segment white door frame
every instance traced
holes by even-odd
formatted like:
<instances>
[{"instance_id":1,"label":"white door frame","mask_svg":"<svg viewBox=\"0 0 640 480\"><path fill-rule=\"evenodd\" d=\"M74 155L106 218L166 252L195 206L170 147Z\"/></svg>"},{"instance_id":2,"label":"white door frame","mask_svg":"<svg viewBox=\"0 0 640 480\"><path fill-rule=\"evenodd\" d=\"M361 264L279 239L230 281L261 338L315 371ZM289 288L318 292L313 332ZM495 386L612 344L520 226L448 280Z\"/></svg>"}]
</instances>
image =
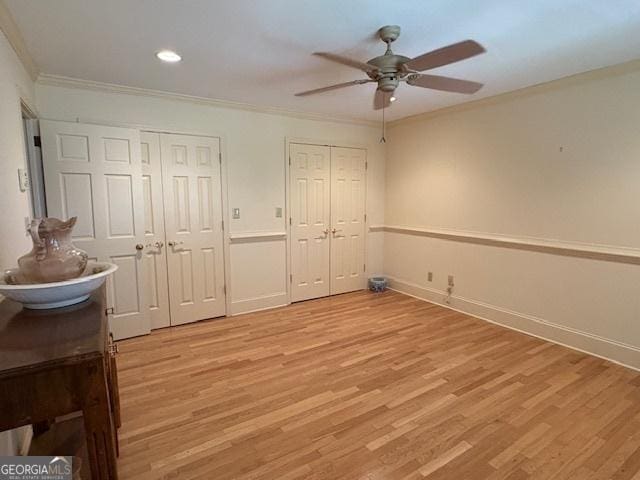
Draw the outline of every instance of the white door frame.
<instances>
[{"instance_id":1,"label":"white door frame","mask_svg":"<svg viewBox=\"0 0 640 480\"><path fill-rule=\"evenodd\" d=\"M36 112L22 97L20 102L25 146L25 162L29 176L29 199L31 211L31 215L36 218L41 217L46 217L46 202L44 184L44 172L43 168L41 147L37 147L34 141L36 136L40 137L39 124L39 119Z\"/></svg>"},{"instance_id":2,"label":"white door frame","mask_svg":"<svg viewBox=\"0 0 640 480\"><path fill-rule=\"evenodd\" d=\"M228 166L226 145L227 145L226 135L215 131L186 131L173 129L169 129L156 125L138 124L77 117L76 122L81 123L137 129L141 132L145 132L161 134L172 134L205 137L213 137L219 139L221 158L221 177L222 199L222 215L224 224L223 239L224 272L225 286L226 290L225 295L225 304L226 316L231 316L231 306L232 288L230 278L230 235L229 231L230 221L228 209ZM39 118L39 120L69 121L52 118Z\"/></svg>"},{"instance_id":3,"label":"white door frame","mask_svg":"<svg viewBox=\"0 0 640 480\"><path fill-rule=\"evenodd\" d=\"M367 253L369 213L367 209L368 205L367 197L368 185L368 175L369 149L366 145L340 141L335 141L324 139L315 139L285 136L285 153L284 157L285 169L285 219L286 243L286 279L287 303L291 305L291 254L292 250L291 239L292 238L290 221L291 215L290 168L289 162L290 146L291 143L334 147L353 148L365 150L366 156L367 168L365 168L365 190L364 194L365 208L365 223L364 227L365 231L364 251L365 265L367 264Z\"/></svg>"}]
</instances>

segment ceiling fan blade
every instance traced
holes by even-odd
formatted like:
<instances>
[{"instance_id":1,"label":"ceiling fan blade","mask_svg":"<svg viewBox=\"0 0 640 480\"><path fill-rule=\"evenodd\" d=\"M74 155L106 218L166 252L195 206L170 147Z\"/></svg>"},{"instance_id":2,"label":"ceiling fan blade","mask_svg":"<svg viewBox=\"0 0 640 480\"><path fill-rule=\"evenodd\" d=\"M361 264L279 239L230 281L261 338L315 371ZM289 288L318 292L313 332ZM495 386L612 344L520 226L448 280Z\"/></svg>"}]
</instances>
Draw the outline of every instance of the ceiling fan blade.
<instances>
[{"instance_id":1,"label":"ceiling fan blade","mask_svg":"<svg viewBox=\"0 0 640 480\"><path fill-rule=\"evenodd\" d=\"M295 94L295 96L306 96L325 92L333 90L366 83L372 82L374 80L366 79L356 80L342 83L329 86L301 92Z\"/></svg>"},{"instance_id":2,"label":"ceiling fan blade","mask_svg":"<svg viewBox=\"0 0 640 480\"><path fill-rule=\"evenodd\" d=\"M475 56L482 53L486 52L483 46L472 40L466 40L424 54L409 60L405 65L408 69L416 71L423 71L453 63Z\"/></svg>"},{"instance_id":3,"label":"ceiling fan blade","mask_svg":"<svg viewBox=\"0 0 640 480\"><path fill-rule=\"evenodd\" d=\"M374 109L379 110L383 108L388 108L391 103L390 99L394 94L390 92L385 92L381 90L377 89L374 96Z\"/></svg>"},{"instance_id":4,"label":"ceiling fan blade","mask_svg":"<svg viewBox=\"0 0 640 480\"><path fill-rule=\"evenodd\" d=\"M365 72L372 72L378 70L375 66L339 55L326 52L314 52L313 55L319 56L328 60L352 67L361 70Z\"/></svg>"},{"instance_id":5,"label":"ceiling fan blade","mask_svg":"<svg viewBox=\"0 0 640 480\"><path fill-rule=\"evenodd\" d=\"M471 94L475 93L482 88L483 84L481 83L442 76L423 74L415 74L408 77L407 82L409 85L456 93Z\"/></svg>"}]
</instances>

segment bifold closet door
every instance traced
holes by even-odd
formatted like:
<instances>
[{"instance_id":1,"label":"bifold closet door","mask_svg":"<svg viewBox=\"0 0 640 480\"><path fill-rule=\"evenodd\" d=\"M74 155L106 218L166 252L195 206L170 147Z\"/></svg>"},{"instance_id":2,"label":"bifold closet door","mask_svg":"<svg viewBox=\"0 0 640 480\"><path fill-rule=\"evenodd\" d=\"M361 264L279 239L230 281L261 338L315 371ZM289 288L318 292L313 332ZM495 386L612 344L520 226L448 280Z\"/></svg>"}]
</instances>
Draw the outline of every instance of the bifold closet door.
<instances>
[{"instance_id":1,"label":"bifold closet door","mask_svg":"<svg viewBox=\"0 0 640 480\"><path fill-rule=\"evenodd\" d=\"M289 152L290 164L291 268L291 301L298 301L330 295L330 199L330 147L324 146L291 143Z\"/></svg>"},{"instance_id":2,"label":"bifold closet door","mask_svg":"<svg viewBox=\"0 0 640 480\"><path fill-rule=\"evenodd\" d=\"M331 294L338 294L357 290L365 288L365 185L366 151L362 149L337 147L331 147L331 283Z\"/></svg>"},{"instance_id":3,"label":"bifold closet door","mask_svg":"<svg viewBox=\"0 0 640 480\"><path fill-rule=\"evenodd\" d=\"M141 146L142 182L144 209L144 227L145 245L143 257L145 272L145 288L147 295L152 329L167 327L171 324L170 320L166 249L164 218L162 175L162 167L160 151L160 133L140 132Z\"/></svg>"},{"instance_id":4,"label":"bifold closet door","mask_svg":"<svg viewBox=\"0 0 640 480\"><path fill-rule=\"evenodd\" d=\"M61 218L78 217L73 233L73 241L80 248L86 250L92 259L116 264L119 268L107 282L109 305L114 308L110 317L110 328L116 340L150 332L150 316L146 297L143 261L144 235L144 209L141 176L140 138L138 130L67 122L41 121L40 125L48 216Z\"/></svg>"},{"instance_id":5,"label":"bifold closet door","mask_svg":"<svg viewBox=\"0 0 640 480\"><path fill-rule=\"evenodd\" d=\"M178 135L160 134L164 201L171 324L176 325L226 315L224 277L220 153L219 140L215 138Z\"/></svg>"}]
</instances>

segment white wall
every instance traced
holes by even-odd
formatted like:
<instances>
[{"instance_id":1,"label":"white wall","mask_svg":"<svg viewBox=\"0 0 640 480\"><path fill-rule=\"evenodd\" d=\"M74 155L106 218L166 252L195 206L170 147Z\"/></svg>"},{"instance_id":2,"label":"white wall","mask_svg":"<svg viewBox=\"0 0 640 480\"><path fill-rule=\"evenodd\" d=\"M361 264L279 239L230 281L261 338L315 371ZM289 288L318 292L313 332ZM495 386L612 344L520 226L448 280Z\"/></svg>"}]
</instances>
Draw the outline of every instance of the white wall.
<instances>
[{"instance_id":1,"label":"white wall","mask_svg":"<svg viewBox=\"0 0 640 480\"><path fill-rule=\"evenodd\" d=\"M18 257L29 251L31 243L25 234L24 217L30 216L29 193L19 191L17 169L26 166L20 103L21 97L27 104L32 104L34 96L34 85L18 59L4 34L0 30L0 212L2 212L2 226L0 230L0 271L15 266ZM0 455L17 454L21 437L26 430L21 428L20 432L16 431L0 433Z\"/></svg>"},{"instance_id":2,"label":"white wall","mask_svg":"<svg viewBox=\"0 0 640 480\"><path fill-rule=\"evenodd\" d=\"M0 32L0 191L0 208L3 225L0 229L0 268L8 268L14 266L17 258L28 251L31 243L25 234L24 216L30 216L29 193L19 191L17 168L26 168L21 108L20 102L21 98L28 104L32 105L34 97L34 85L1 30Z\"/></svg>"},{"instance_id":3,"label":"white wall","mask_svg":"<svg viewBox=\"0 0 640 480\"><path fill-rule=\"evenodd\" d=\"M384 271L395 280L395 288L442 303L449 273L455 276L452 306L492 320L592 352L640 368L640 200L640 64L636 63L588 74L433 115L397 122L389 129L386 180L386 225L415 227L413 231L385 231ZM623 254L621 259L611 255L593 259L598 251ZM534 249L528 243L560 248ZM426 280L429 270L435 274L433 283ZM509 237L513 243L491 242Z\"/></svg>"},{"instance_id":4,"label":"white wall","mask_svg":"<svg viewBox=\"0 0 640 480\"><path fill-rule=\"evenodd\" d=\"M369 164L368 179L368 217L370 224L383 222L384 216L384 146L379 144L380 130L367 125L311 120L238 109L224 108L207 104L155 97L43 84L37 84L37 104L40 117L48 119L87 122L128 124L160 129L222 136L228 167L229 208L240 208L241 219L231 221L230 233L285 232L285 218L275 218L275 207L285 207L285 138L310 139L342 144L355 144L367 147ZM258 308L284 304L286 300L286 240L272 240L232 243L230 247L232 312L237 313ZM380 273L382 269L382 233L371 233L368 242L368 273Z\"/></svg>"}]
</instances>

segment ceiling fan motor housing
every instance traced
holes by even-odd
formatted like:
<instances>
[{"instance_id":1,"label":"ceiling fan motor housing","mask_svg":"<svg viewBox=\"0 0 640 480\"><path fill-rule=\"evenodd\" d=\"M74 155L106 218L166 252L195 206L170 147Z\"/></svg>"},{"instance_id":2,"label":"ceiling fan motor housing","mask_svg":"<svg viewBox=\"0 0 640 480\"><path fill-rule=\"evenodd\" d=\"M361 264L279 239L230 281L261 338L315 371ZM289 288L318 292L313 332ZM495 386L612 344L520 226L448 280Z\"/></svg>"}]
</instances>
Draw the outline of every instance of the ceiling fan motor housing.
<instances>
[{"instance_id":1,"label":"ceiling fan motor housing","mask_svg":"<svg viewBox=\"0 0 640 480\"><path fill-rule=\"evenodd\" d=\"M378 82L378 88L383 91L388 92L393 92L397 87L399 83L399 79L404 77L407 73L402 69L403 64L410 60L409 58L399 55L394 54L390 51L381 56L371 59L367 63L374 66L378 69L368 75Z\"/></svg>"},{"instance_id":2,"label":"ceiling fan motor housing","mask_svg":"<svg viewBox=\"0 0 640 480\"><path fill-rule=\"evenodd\" d=\"M378 89L387 92L394 92L400 82L396 76L387 76L379 79L378 82Z\"/></svg>"}]
</instances>

